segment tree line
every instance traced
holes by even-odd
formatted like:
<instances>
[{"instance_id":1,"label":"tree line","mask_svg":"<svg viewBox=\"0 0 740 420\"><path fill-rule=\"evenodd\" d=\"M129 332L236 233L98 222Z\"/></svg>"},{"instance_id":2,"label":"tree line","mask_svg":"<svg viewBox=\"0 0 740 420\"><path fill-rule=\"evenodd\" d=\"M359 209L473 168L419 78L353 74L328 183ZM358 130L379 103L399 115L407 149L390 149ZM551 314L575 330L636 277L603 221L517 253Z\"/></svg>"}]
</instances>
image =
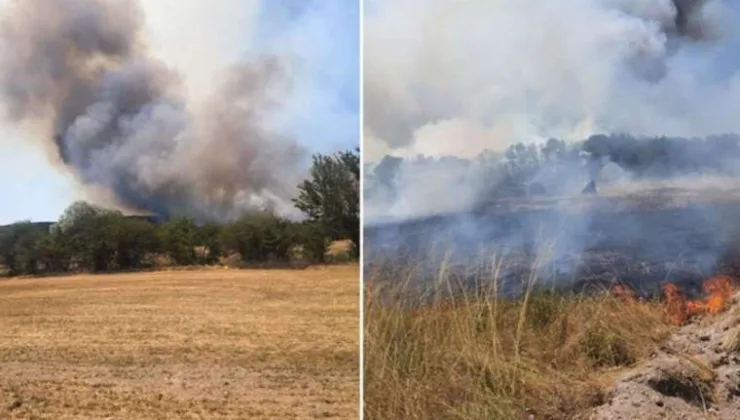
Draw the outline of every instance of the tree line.
<instances>
[{"instance_id":1,"label":"tree line","mask_svg":"<svg viewBox=\"0 0 740 420\"><path fill-rule=\"evenodd\" d=\"M252 212L226 223L202 222L186 217L174 217L160 224L149 217L124 215L121 211L105 209L83 202L77 202L68 207L56 223L19 222L0 228L0 267L6 275L57 273L73 271L93 272L138 269L166 264L183 266L217 264L229 260L244 264L267 263L280 263L298 260L316 263L325 262L329 243L338 240L351 240L350 258L359 256L359 188L360 166L359 149L327 155L314 155L309 177L300 184L294 204L306 217L301 221L292 221L266 211Z\"/></svg>"},{"instance_id":2,"label":"tree line","mask_svg":"<svg viewBox=\"0 0 740 420\"><path fill-rule=\"evenodd\" d=\"M638 137L621 134L604 135L598 134L581 141L573 142L552 138L543 143L517 143L500 152L487 150L470 159L451 156L436 158L421 156L406 158L386 156L371 168L366 168L364 177L365 199L370 201L375 197L385 195L394 199L398 188L410 174L422 174L426 171L441 172L462 178L461 183L477 179L476 185L481 187L480 195L486 197L517 196L546 191L557 192L561 185L567 185L571 179L611 163L616 165L633 179L659 179L698 174L705 175L740 176L740 135L734 134L713 135L703 138L661 137Z\"/></svg>"}]
</instances>

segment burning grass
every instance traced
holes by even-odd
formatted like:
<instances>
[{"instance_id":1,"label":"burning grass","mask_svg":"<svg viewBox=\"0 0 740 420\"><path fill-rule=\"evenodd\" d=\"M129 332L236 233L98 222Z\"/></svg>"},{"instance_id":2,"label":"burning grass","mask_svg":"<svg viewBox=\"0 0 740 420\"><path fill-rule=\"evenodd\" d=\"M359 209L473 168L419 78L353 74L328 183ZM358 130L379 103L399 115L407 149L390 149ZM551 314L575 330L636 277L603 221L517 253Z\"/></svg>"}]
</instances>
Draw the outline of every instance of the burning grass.
<instances>
[{"instance_id":1,"label":"burning grass","mask_svg":"<svg viewBox=\"0 0 740 420\"><path fill-rule=\"evenodd\" d=\"M711 314L717 314L727 309L733 293L737 286L737 281L732 277L720 274L706 279L702 284L702 291L705 296L700 299L688 299L685 294L676 283L664 282L661 287L663 297L664 313L665 320L672 325L679 326L686 324L693 318ZM630 287L624 284L615 284L611 289L611 295L628 305L638 303L638 296Z\"/></svg>"},{"instance_id":2,"label":"burning grass","mask_svg":"<svg viewBox=\"0 0 740 420\"><path fill-rule=\"evenodd\" d=\"M0 281L0 419L192 419L357 418L358 390L358 310L357 265L347 265L294 270L225 270L219 269L107 275L85 275L37 279L13 279Z\"/></svg>"},{"instance_id":3,"label":"burning grass","mask_svg":"<svg viewBox=\"0 0 740 420\"><path fill-rule=\"evenodd\" d=\"M708 314L716 314L724 311L727 307L735 287L735 280L725 275L716 275L704 281L702 285L702 290L706 296L702 299L692 300L688 300L678 286L672 283L664 283L662 287L665 298L666 310L666 315L669 321L675 325L682 325L688 322L692 317Z\"/></svg>"},{"instance_id":4,"label":"burning grass","mask_svg":"<svg viewBox=\"0 0 740 420\"><path fill-rule=\"evenodd\" d=\"M369 269L366 278L365 339L365 413L368 419L517 419L533 413L537 419L572 419L603 400L607 388L619 370L633 365L653 352L670 334L672 329L698 315L716 313L726 307L734 282L727 276L714 276L704 283L705 299L687 300L676 285L666 284L664 299L640 299L632 289L622 284L593 295L535 290L533 277L519 299L501 299L496 279L480 279L474 293L459 292L441 270L423 305L413 301L415 295L407 285L386 286L389 281Z\"/></svg>"}]
</instances>

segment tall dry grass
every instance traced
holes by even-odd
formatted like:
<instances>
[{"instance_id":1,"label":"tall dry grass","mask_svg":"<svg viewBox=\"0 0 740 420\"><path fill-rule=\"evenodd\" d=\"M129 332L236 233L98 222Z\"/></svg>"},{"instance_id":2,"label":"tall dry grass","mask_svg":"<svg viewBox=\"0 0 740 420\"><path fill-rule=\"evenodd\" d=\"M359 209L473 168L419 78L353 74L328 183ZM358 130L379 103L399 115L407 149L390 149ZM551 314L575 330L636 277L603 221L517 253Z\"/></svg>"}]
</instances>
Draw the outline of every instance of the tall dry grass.
<instances>
[{"instance_id":1,"label":"tall dry grass","mask_svg":"<svg viewBox=\"0 0 740 420\"><path fill-rule=\"evenodd\" d=\"M491 276L476 278L474 284L460 287L444 263L423 293L418 290L414 267L390 269L370 263L366 268L365 286L364 409L367 420L418 419L512 419L523 418L548 419L572 419L604 399L605 390L616 370L624 368L647 356L670 332L659 302L624 303L606 292L587 296L538 288L536 269L524 280L524 294L514 299L501 297L498 266L490 270Z\"/></svg>"}]
</instances>

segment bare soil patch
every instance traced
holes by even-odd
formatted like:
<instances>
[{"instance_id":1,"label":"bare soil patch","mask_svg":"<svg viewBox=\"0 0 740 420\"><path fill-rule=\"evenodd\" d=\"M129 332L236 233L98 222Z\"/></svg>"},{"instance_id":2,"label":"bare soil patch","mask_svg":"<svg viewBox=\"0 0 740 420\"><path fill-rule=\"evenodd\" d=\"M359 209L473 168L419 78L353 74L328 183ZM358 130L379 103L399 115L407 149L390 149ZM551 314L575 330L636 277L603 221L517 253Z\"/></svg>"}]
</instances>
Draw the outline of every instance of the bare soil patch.
<instances>
[{"instance_id":1,"label":"bare soil patch","mask_svg":"<svg viewBox=\"0 0 740 420\"><path fill-rule=\"evenodd\" d=\"M596 408L587 418L594 420L619 419L729 419L740 418L740 344L740 307L737 302L740 295L736 293L733 299L734 305L730 311L696 320L680 328L651 356L618 377L603 404Z\"/></svg>"}]
</instances>

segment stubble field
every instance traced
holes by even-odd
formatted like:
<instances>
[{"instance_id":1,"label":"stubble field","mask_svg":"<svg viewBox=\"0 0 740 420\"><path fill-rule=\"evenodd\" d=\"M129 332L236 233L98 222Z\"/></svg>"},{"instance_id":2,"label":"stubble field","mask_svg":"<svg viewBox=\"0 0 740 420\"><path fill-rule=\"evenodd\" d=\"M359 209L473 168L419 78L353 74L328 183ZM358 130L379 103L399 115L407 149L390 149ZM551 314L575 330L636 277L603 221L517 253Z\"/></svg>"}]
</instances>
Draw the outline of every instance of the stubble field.
<instances>
[{"instance_id":1,"label":"stubble field","mask_svg":"<svg viewBox=\"0 0 740 420\"><path fill-rule=\"evenodd\" d=\"M251 419L357 418L358 410L358 266L352 265L296 270L204 270L0 280L0 419Z\"/></svg>"}]
</instances>

